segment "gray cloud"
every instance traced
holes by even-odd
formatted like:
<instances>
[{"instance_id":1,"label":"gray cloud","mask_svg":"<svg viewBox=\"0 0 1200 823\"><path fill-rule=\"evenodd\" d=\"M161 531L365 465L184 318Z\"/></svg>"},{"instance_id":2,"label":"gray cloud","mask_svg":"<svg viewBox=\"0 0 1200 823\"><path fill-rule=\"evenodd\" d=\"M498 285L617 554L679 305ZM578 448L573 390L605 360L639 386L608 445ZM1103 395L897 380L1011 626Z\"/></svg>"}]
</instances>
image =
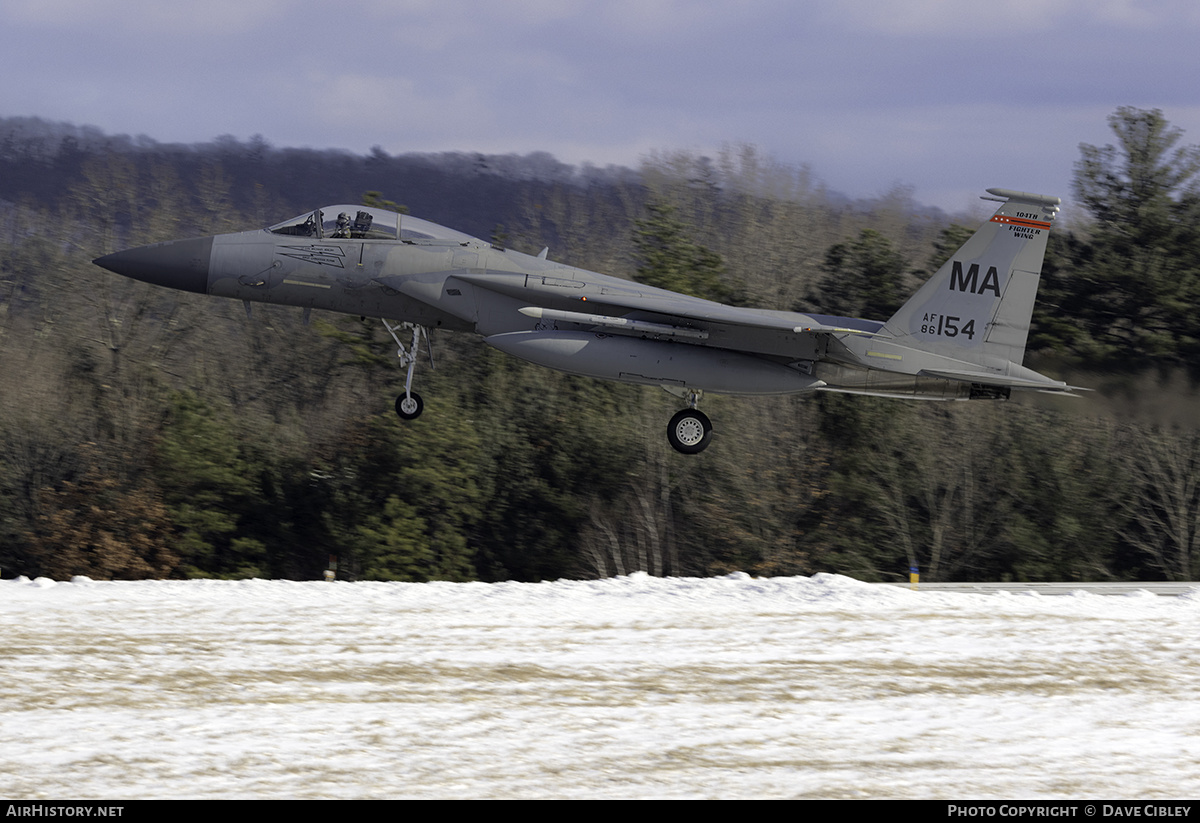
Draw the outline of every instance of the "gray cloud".
<instances>
[{"instance_id":1,"label":"gray cloud","mask_svg":"<svg viewBox=\"0 0 1200 823\"><path fill-rule=\"evenodd\" d=\"M552 152L564 161L635 165L651 149L712 151L725 142L747 142L788 163L807 164L833 188L855 195L878 195L898 182L911 185L918 200L957 209L983 187L995 185L1066 195L1079 142L1109 143L1105 117L1121 104L1158 108L1200 143L1200 103L1195 90L1200 13L1192 2L1101 0L983 4L936 0L709 1L567 2L535 0L482 4L458 0L329 4L305 0L246 3L195 0L170 4L125 0L46 0L36 5L0 3L7 23L0 33L0 66L6 85L0 115L39 115L167 141L204 141L226 132L243 138L258 133L277 145L418 151Z\"/></svg>"}]
</instances>

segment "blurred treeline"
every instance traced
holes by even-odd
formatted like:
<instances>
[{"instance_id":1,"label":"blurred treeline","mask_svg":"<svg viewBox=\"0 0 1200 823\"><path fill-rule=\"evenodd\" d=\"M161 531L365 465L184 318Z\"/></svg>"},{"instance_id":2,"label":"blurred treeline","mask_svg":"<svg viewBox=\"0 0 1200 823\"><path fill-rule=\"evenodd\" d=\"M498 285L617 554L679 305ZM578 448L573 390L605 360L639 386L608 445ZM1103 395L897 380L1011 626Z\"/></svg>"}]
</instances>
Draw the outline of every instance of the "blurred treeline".
<instances>
[{"instance_id":1,"label":"blurred treeline","mask_svg":"<svg viewBox=\"0 0 1200 823\"><path fill-rule=\"evenodd\" d=\"M425 218L581 267L747 305L886 318L991 212L953 216L918 206L903 187L865 203L826 190L806 169L781 165L745 146L709 158L687 153L652 155L640 169L568 167L548 156L368 155L274 148L259 139L179 146L26 119L0 120L0 566L3 574L110 577L249 576L318 579L333 554L343 579L532 580L647 572L671 575L844 573L872 580L904 579L913 563L934 580L1191 579L1200 567L1200 446L1189 404L1200 345L1200 156L1158 112L1121 108L1112 117L1113 147L1081 147L1072 212L1053 231L1027 361L1057 377L1101 389L1078 400L1023 396L1006 403L925 403L836 395L749 399L709 396L702 403L718 430L710 449L697 457L678 456L666 444L665 423L681 403L661 391L563 376L499 354L469 335L433 334L436 370L421 362L415 383L427 402L421 419L402 424L391 407L404 382L392 342L378 321L319 313L305 326L300 309L233 302L161 289L111 275L89 262L98 255L145 243L265 226L332 203L391 200Z\"/></svg>"}]
</instances>

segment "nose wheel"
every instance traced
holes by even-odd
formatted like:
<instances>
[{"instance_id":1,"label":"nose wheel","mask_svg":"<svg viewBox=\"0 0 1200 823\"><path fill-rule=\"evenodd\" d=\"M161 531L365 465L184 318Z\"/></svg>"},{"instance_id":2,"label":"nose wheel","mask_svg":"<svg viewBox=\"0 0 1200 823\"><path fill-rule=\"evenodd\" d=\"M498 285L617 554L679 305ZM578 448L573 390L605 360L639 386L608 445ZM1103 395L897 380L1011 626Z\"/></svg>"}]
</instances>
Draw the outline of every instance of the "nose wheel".
<instances>
[{"instance_id":1,"label":"nose wheel","mask_svg":"<svg viewBox=\"0 0 1200 823\"><path fill-rule=\"evenodd\" d=\"M395 410L398 416L405 420L413 420L420 416L423 410L423 402L419 394L411 391L398 397L395 403Z\"/></svg>"},{"instance_id":2,"label":"nose wheel","mask_svg":"<svg viewBox=\"0 0 1200 823\"><path fill-rule=\"evenodd\" d=\"M668 441L675 450L684 454L696 454L705 450L709 444L712 434L712 425L708 416L696 409L689 408L679 411L671 418L667 431Z\"/></svg>"}]
</instances>

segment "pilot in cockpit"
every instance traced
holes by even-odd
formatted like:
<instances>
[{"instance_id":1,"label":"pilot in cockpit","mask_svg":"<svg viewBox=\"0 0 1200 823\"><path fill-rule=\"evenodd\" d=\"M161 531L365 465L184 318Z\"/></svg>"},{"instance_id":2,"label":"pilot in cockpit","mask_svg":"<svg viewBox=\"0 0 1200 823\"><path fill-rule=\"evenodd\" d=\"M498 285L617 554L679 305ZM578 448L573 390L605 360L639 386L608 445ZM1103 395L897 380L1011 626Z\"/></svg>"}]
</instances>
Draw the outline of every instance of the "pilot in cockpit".
<instances>
[{"instance_id":1,"label":"pilot in cockpit","mask_svg":"<svg viewBox=\"0 0 1200 823\"><path fill-rule=\"evenodd\" d=\"M348 213L343 212L338 215L333 233L330 237L337 238L349 238L351 235L351 222Z\"/></svg>"}]
</instances>

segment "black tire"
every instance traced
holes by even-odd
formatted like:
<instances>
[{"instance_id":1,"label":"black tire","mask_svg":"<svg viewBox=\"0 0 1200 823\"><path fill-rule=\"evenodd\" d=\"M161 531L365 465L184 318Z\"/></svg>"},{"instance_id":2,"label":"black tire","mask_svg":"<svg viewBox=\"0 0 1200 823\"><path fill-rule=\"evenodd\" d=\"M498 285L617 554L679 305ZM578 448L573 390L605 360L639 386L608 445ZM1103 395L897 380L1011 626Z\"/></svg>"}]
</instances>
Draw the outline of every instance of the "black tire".
<instances>
[{"instance_id":1,"label":"black tire","mask_svg":"<svg viewBox=\"0 0 1200 823\"><path fill-rule=\"evenodd\" d=\"M395 411L400 418L406 420L413 420L420 416L423 410L423 402L420 396L415 392L411 392L407 395L402 394L398 397L395 404Z\"/></svg>"},{"instance_id":2,"label":"black tire","mask_svg":"<svg viewBox=\"0 0 1200 823\"><path fill-rule=\"evenodd\" d=\"M706 449L712 437L712 424L708 417L698 410L685 409L678 412L671 418L667 432L669 444L677 451L684 454L697 454Z\"/></svg>"}]
</instances>

